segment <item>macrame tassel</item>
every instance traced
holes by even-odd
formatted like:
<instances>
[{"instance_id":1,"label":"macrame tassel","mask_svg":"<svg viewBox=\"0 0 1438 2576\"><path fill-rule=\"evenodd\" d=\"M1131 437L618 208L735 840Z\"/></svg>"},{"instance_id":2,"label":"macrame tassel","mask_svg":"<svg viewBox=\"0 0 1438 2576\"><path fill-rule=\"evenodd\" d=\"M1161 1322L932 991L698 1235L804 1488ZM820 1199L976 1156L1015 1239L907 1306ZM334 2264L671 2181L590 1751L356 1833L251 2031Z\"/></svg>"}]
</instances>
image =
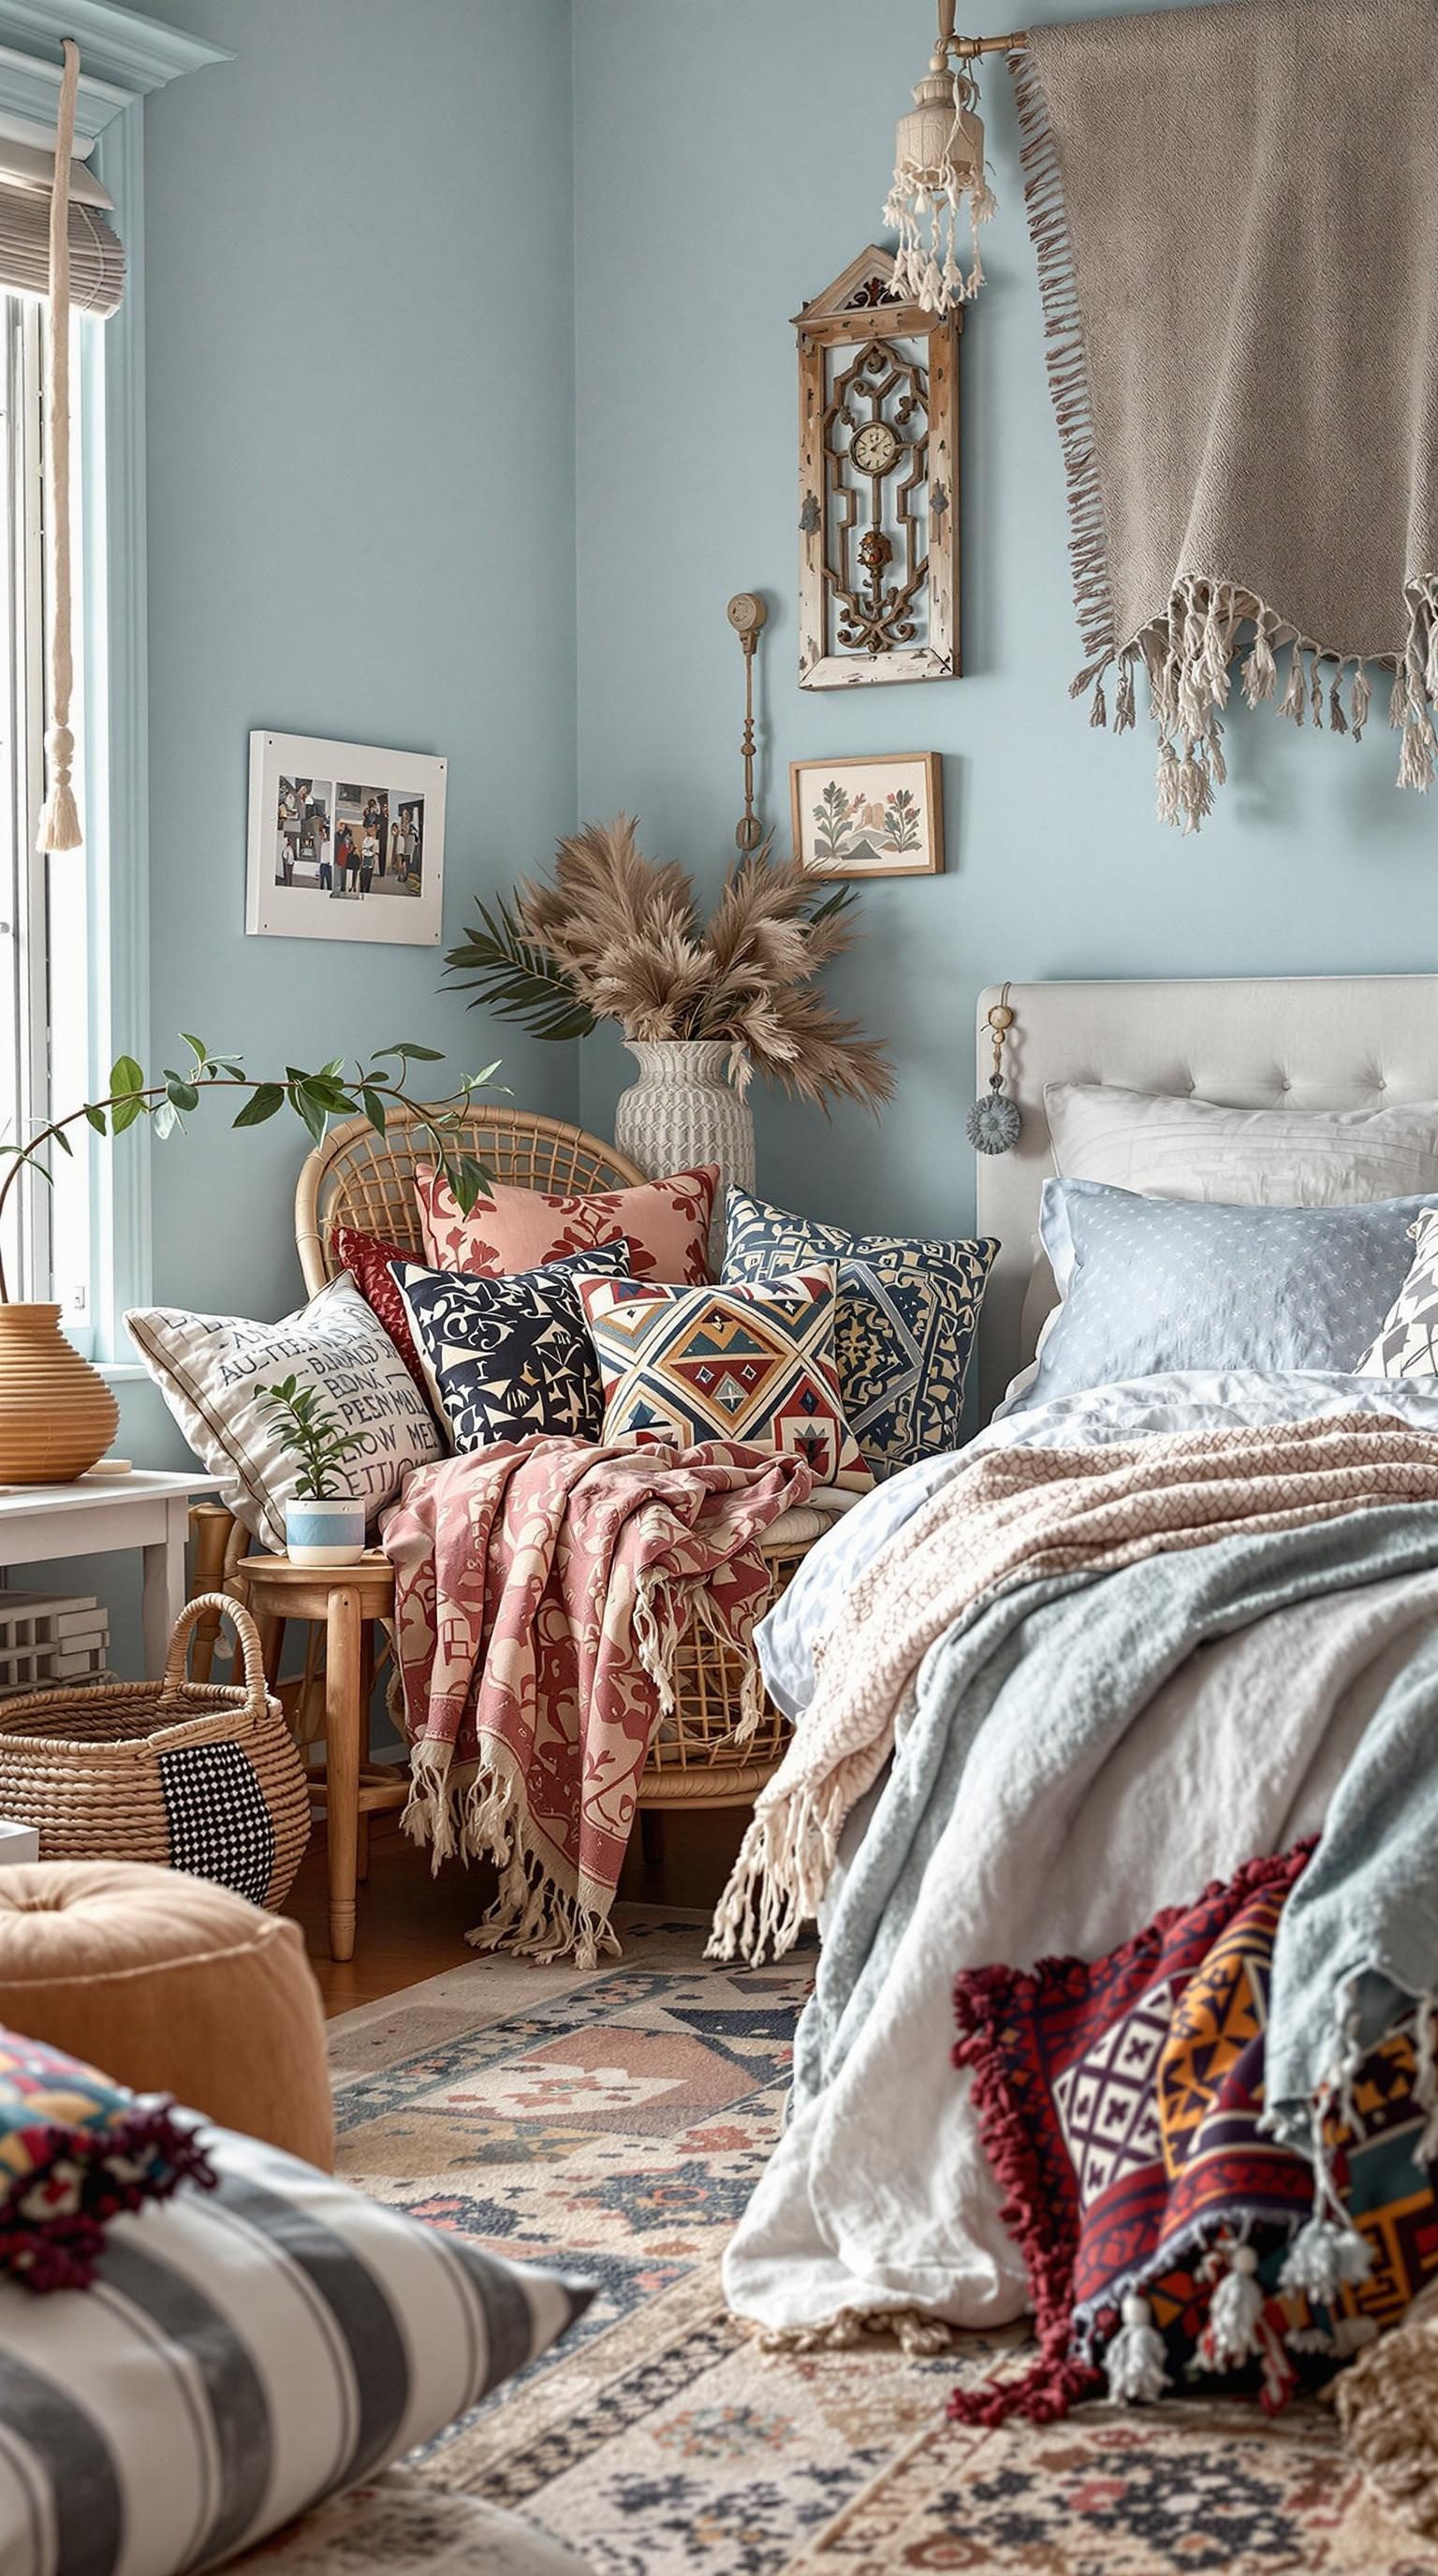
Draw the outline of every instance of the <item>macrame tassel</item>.
<instances>
[{"instance_id":1,"label":"macrame tassel","mask_svg":"<svg viewBox=\"0 0 1438 2576\"><path fill-rule=\"evenodd\" d=\"M1350 718L1354 741L1360 743L1371 712L1372 689L1362 664L1356 670L1350 694Z\"/></svg>"},{"instance_id":2,"label":"macrame tassel","mask_svg":"<svg viewBox=\"0 0 1438 2576\"><path fill-rule=\"evenodd\" d=\"M1121 661L1117 691L1114 728L1117 734L1134 728L1136 720L1136 698L1134 657L1130 651Z\"/></svg>"},{"instance_id":3,"label":"macrame tassel","mask_svg":"<svg viewBox=\"0 0 1438 2576\"><path fill-rule=\"evenodd\" d=\"M1404 723L1403 744L1397 783L1402 788L1426 792L1432 782L1434 774L1434 753L1432 727L1425 717L1415 713Z\"/></svg>"},{"instance_id":4,"label":"macrame tassel","mask_svg":"<svg viewBox=\"0 0 1438 2576\"><path fill-rule=\"evenodd\" d=\"M78 47L66 37L57 124L49 226L49 285L46 350L46 415L45 464L48 500L48 561L51 610L51 724L46 736L48 787L36 845L40 851L66 851L83 845L80 819L70 779L75 746L68 722L73 683L70 512L70 304L69 183L74 136L79 67Z\"/></svg>"},{"instance_id":5,"label":"macrame tassel","mask_svg":"<svg viewBox=\"0 0 1438 2576\"><path fill-rule=\"evenodd\" d=\"M1157 778L1157 815L1161 822L1176 825L1180 819L1179 763L1171 744L1165 740L1160 749Z\"/></svg>"},{"instance_id":6,"label":"macrame tassel","mask_svg":"<svg viewBox=\"0 0 1438 2576\"><path fill-rule=\"evenodd\" d=\"M1212 782L1207 762L1200 755L1193 755L1182 764L1179 786L1182 828L1185 834L1195 832L1212 811Z\"/></svg>"},{"instance_id":7,"label":"macrame tassel","mask_svg":"<svg viewBox=\"0 0 1438 2576\"><path fill-rule=\"evenodd\" d=\"M1294 2239L1283 2264L1278 2287L1284 2294L1307 2297L1314 2305L1333 2308L1345 2287L1358 2287L1371 2276L1373 2251L1366 2239L1347 2223L1327 2218L1315 2211Z\"/></svg>"},{"instance_id":8,"label":"macrame tassel","mask_svg":"<svg viewBox=\"0 0 1438 2576\"><path fill-rule=\"evenodd\" d=\"M1222 2374L1260 2356L1262 2348L1258 2332L1265 2298L1256 2278L1259 2259L1250 2245L1238 2244L1229 2251L1228 2268L1216 2285L1198 2350L1198 2366Z\"/></svg>"},{"instance_id":9,"label":"macrame tassel","mask_svg":"<svg viewBox=\"0 0 1438 2576\"><path fill-rule=\"evenodd\" d=\"M1329 714L1330 728L1335 735L1345 735L1348 731L1348 721L1343 708L1341 694L1341 666L1332 683L1329 695Z\"/></svg>"},{"instance_id":10,"label":"macrame tassel","mask_svg":"<svg viewBox=\"0 0 1438 2576\"><path fill-rule=\"evenodd\" d=\"M1245 697L1250 709L1256 709L1259 704L1274 697L1277 683L1277 664L1266 626L1260 622L1253 644L1243 666L1242 680Z\"/></svg>"},{"instance_id":11,"label":"macrame tassel","mask_svg":"<svg viewBox=\"0 0 1438 2576\"><path fill-rule=\"evenodd\" d=\"M1102 2358L1110 2400L1126 2404L1154 2404L1173 2383L1166 2367L1166 2347L1153 2325L1151 2307L1145 2298L1130 2294L1122 2301L1122 2326Z\"/></svg>"},{"instance_id":12,"label":"macrame tassel","mask_svg":"<svg viewBox=\"0 0 1438 2576\"><path fill-rule=\"evenodd\" d=\"M1100 677L1095 686L1089 726L1093 729L1106 729L1108 722L1108 711L1103 679Z\"/></svg>"},{"instance_id":13,"label":"macrame tassel","mask_svg":"<svg viewBox=\"0 0 1438 2576\"><path fill-rule=\"evenodd\" d=\"M1320 657L1315 652L1311 673L1311 703L1315 724L1321 731L1323 722L1324 688L1321 673Z\"/></svg>"},{"instance_id":14,"label":"macrame tassel","mask_svg":"<svg viewBox=\"0 0 1438 2576\"><path fill-rule=\"evenodd\" d=\"M1305 722L1307 685L1300 649L1296 641L1292 650L1287 686L1279 707L1279 713L1292 721L1301 728Z\"/></svg>"}]
</instances>

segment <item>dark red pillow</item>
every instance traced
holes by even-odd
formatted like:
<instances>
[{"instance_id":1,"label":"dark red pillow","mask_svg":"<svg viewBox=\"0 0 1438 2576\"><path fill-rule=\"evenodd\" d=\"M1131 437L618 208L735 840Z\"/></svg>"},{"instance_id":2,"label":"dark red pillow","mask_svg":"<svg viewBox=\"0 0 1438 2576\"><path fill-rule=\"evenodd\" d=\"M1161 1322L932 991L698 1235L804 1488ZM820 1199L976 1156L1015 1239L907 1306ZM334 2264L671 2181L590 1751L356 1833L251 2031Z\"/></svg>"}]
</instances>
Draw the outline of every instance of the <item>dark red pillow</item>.
<instances>
[{"instance_id":1,"label":"dark red pillow","mask_svg":"<svg viewBox=\"0 0 1438 2576\"><path fill-rule=\"evenodd\" d=\"M414 1343L406 1308L389 1266L393 1261L415 1261L415 1251L337 1223L332 1229L330 1239L331 1257L336 1266L349 1272L387 1333L429 1405L430 1390Z\"/></svg>"}]
</instances>

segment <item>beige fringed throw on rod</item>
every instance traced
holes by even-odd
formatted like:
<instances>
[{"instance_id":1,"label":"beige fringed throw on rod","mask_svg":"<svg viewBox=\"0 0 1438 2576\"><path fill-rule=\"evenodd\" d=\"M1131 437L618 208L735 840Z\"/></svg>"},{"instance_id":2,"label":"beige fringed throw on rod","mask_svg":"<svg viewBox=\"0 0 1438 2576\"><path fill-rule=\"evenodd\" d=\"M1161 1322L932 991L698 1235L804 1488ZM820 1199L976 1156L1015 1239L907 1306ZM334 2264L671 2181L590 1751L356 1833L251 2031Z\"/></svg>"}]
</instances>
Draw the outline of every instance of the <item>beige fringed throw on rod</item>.
<instances>
[{"instance_id":1,"label":"beige fringed throw on rod","mask_svg":"<svg viewBox=\"0 0 1438 2576\"><path fill-rule=\"evenodd\" d=\"M71 783L74 743L69 723L73 678L70 513L70 320L69 180L73 149L79 68L78 46L66 38L59 105L50 215L45 401L46 527L51 659L50 722L46 737L47 793L36 845L42 851L64 851L82 846L80 819Z\"/></svg>"},{"instance_id":2,"label":"beige fringed throw on rod","mask_svg":"<svg viewBox=\"0 0 1438 2576\"><path fill-rule=\"evenodd\" d=\"M1093 690L1093 722L1132 726L1140 664L1148 677L1159 740L1159 814L1195 830L1225 777L1221 719L1236 672L1250 706L1275 697L1284 716L1362 735L1375 663L1393 675L1390 721L1402 735L1399 784L1426 789L1434 775L1438 664L1438 17L1432 0L1223 0L1222 4L1035 29L1011 58L1018 94L1029 221L1040 265L1051 383L1069 481L1076 593L1087 663L1073 690Z\"/></svg>"}]
</instances>

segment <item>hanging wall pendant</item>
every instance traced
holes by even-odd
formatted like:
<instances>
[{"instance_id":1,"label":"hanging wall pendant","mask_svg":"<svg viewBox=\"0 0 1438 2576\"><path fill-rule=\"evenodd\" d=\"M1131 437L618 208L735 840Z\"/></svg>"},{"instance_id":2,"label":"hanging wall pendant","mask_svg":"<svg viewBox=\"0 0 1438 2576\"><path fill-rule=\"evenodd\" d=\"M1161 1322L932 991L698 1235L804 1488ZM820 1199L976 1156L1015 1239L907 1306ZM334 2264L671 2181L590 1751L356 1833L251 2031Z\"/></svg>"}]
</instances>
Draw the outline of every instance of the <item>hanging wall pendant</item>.
<instances>
[{"instance_id":1,"label":"hanging wall pendant","mask_svg":"<svg viewBox=\"0 0 1438 2576\"><path fill-rule=\"evenodd\" d=\"M989 1010L986 1018L993 1035L993 1069L986 1092L976 1100L966 1119L966 1135L976 1151L991 1157L1011 1150L1020 1136L1022 1123L1018 1105L1003 1092L1003 1047L1016 1015L1008 1005L1009 983L1004 983L1000 1002Z\"/></svg>"}]
</instances>

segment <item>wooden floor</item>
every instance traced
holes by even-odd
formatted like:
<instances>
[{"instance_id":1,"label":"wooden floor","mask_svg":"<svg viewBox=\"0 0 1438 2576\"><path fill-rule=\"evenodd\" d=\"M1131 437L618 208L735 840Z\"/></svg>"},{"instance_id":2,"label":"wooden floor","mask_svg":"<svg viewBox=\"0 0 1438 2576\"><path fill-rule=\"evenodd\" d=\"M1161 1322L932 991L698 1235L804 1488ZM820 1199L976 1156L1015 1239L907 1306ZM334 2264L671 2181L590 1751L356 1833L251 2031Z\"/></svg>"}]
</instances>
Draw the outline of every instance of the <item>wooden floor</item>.
<instances>
[{"instance_id":1,"label":"wooden floor","mask_svg":"<svg viewBox=\"0 0 1438 2576\"><path fill-rule=\"evenodd\" d=\"M432 1876L429 1855L402 1836L390 1818L374 1819L369 1880L360 1889L356 1956L338 1964L329 1958L326 1931L325 1843L322 1824L317 1826L285 1910L301 1922L329 2016L378 1999L474 1958L464 1935L483 1916L493 1896L493 1872L486 1866L447 1862ZM666 1817L634 1837L620 1891L632 1900L680 1906L712 1906L723 1888L747 1818L745 1811L722 1811Z\"/></svg>"}]
</instances>

